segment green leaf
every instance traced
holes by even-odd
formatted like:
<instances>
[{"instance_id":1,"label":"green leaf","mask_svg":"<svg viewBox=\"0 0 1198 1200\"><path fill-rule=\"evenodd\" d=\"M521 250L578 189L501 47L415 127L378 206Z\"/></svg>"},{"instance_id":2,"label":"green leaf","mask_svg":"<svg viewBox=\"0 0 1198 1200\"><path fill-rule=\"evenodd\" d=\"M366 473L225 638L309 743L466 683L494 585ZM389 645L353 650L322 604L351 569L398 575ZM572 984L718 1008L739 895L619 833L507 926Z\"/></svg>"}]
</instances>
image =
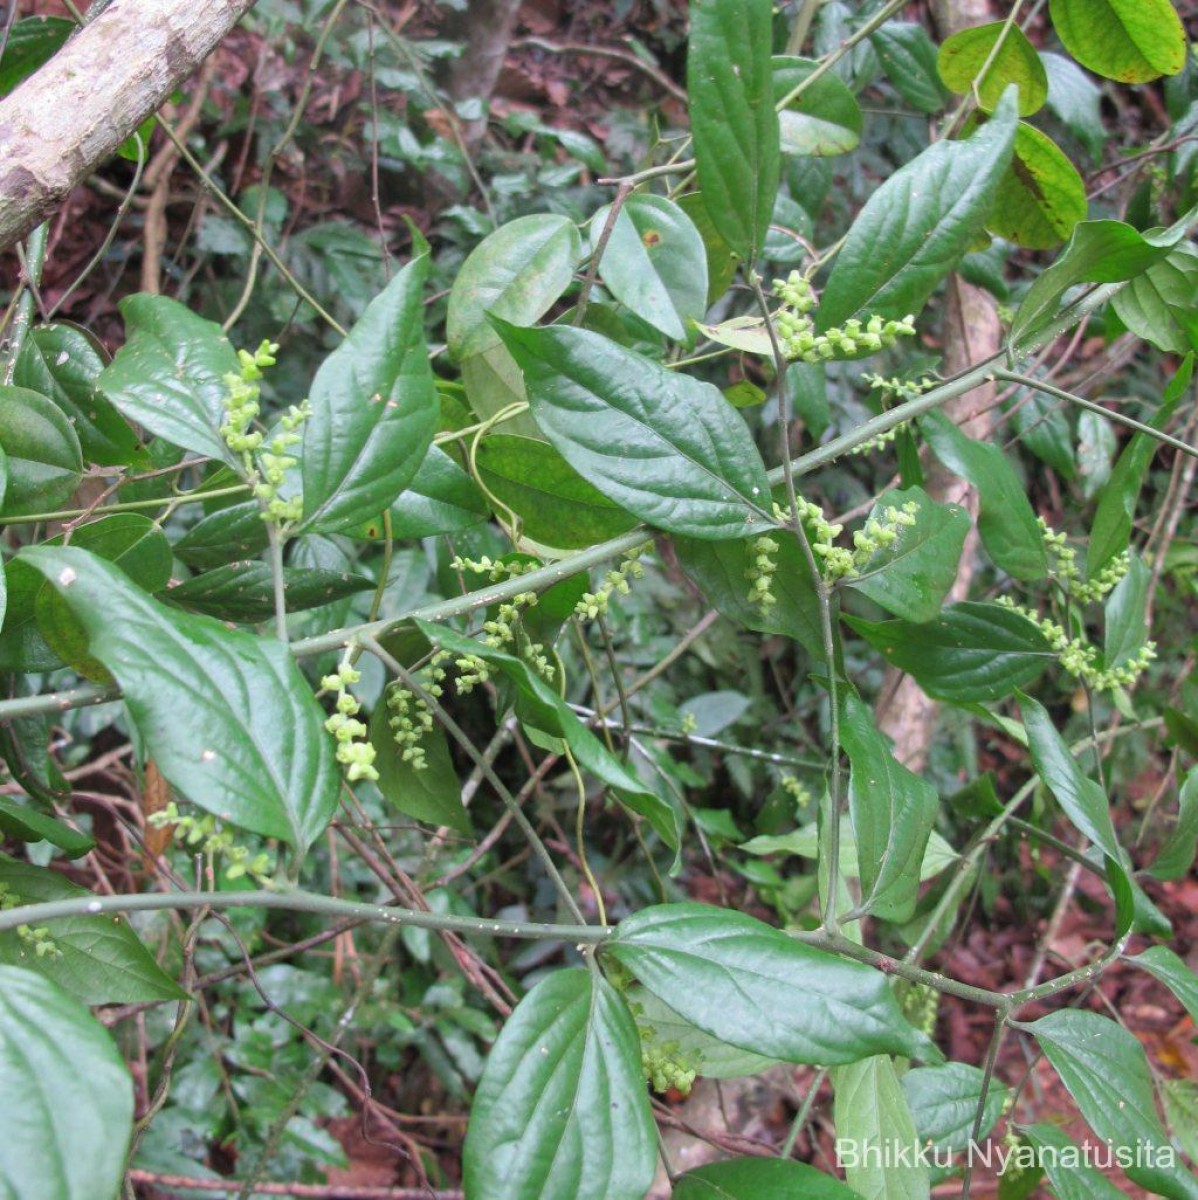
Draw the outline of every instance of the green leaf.
<instances>
[{"instance_id":1,"label":"green leaf","mask_svg":"<svg viewBox=\"0 0 1198 1200\"><path fill-rule=\"evenodd\" d=\"M1109 668L1120 666L1137 656L1147 640L1147 629L1145 621L1149 578L1149 572L1139 555L1133 553L1130 557L1128 572L1107 597L1104 609L1104 665Z\"/></svg>"},{"instance_id":2,"label":"green leaf","mask_svg":"<svg viewBox=\"0 0 1198 1200\"><path fill-rule=\"evenodd\" d=\"M172 786L202 808L235 825L306 850L326 827L338 801L340 781L321 711L285 647L269 639L229 630L219 622L170 610L143 593L115 567L81 549L42 547L27 549L21 553L65 597L89 635L91 652L114 674L146 748Z\"/></svg>"},{"instance_id":3,"label":"green leaf","mask_svg":"<svg viewBox=\"0 0 1198 1200\"><path fill-rule=\"evenodd\" d=\"M1112 219L1077 223L1066 247L1057 258L1033 283L1025 295L1011 328L1010 341L1013 346L1020 346L1032 339L1055 319L1061 299L1069 289L1080 283L1122 282L1135 277L1166 257L1184 235L1185 227L1178 224L1169 229L1141 233L1129 225Z\"/></svg>"},{"instance_id":4,"label":"green leaf","mask_svg":"<svg viewBox=\"0 0 1198 1200\"><path fill-rule=\"evenodd\" d=\"M907 490L888 492L879 499L870 514L870 519L882 521L888 507L901 508L910 501L918 505L914 525L900 528L897 540L889 546L881 548L845 583L899 618L918 623L931 620L939 614L944 599L955 582L960 556L970 525L968 513L959 506L936 503L920 487Z\"/></svg>"},{"instance_id":5,"label":"green leaf","mask_svg":"<svg viewBox=\"0 0 1198 1200\"><path fill-rule=\"evenodd\" d=\"M1107 856L1107 873L1122 872L1123 852L1116 835L1106 794L1100 785L1084 775L1043 706L1030 697L1020 694L1018 698L1032 762L1041 780L1053 795L1071 823Z\"/></svg>"},{"instance_id":6,"label":"green leaf","mask_svg":"<svg viewBox=\"0 0 1198 1200\"><path fill-rule=\"evenodd\" d=\"M521 518L523 535L540 544L567 549L584 548L626 532L636 525L636 519L616 505L579 475L554 447L543 441L507 434L491 434L478 447L474 461L484 484L494 496Z\"/></svg>"},{"instance_id":7,"label":"green leaf","mask_svg":"<svg viewBox=\"0 0 1198 1200\"><path fill-rule=\"evenodd\" d=\"M80 1002L91 1005L186 998L187 993L165 974L124 919L110 916L78 916L49 921L44 926L58 953L39 955L13 930L0 932L0 965L25 968L50 980ZM89 892L55 871L21 862L0 853L0 885L7 889L6 898L27 905L88 896Z\"/></svg>"},{"instance_id":8,"label":"green leaf","mask_svg":"<svg viewBox=\"0 0 1198 1200\"><path fill-rule=\"evenodd\" d=\"M415 477L437 429L439 405L424 337L423 289L428 269L427 254L411 261L370 304L342 344L321 364L310 389L312 415L305 424L303 448L304 530L337 533L374 517L389 506Z\"/></svg>"},{"instance_id":9,"label":"green leaf","mask_svg":"<svg viewBox=\"0 0 1198 1200\"><path fill-rule=\"evenodd\" d=\"M582 477L613 501L647 523L673 533L713 539L732 538L771 527L769 484L763 463L743 418L726 403L717 388L661 366L595 333L567 327L519 328L497 321L507 346L522 367L534 418L550 442Z\"/></svg>"},{"instance_id":10,"label":"green leaf","mask_svg":"<svg viewBox=\"0 0 1198 1200\"><path fill-rule=\"evenodd\" d=\"M51 399L70 421L79 440L84 461L113 466L126 464L137 449L138 439L132 428L97 389L96 383L106 363L106 357L98 343L83 330L66 324L51 324L31 329L26 337L13 374L13 384L41 393Z\"/></svg>"},{"instance_id":11,"label":"green leaf","mask_svg":"<svg viewBox=\"0 0 1198 1200\"><path fill-rule=\"evenodd\" d=\"M6 96L20 83L34 73L52 57L76 29L75 23L65 18L36 16L14 22L9 30L0 59L0 96Z\"/></svg>"},{"instance_id":12,"label":"green leaf","mask_svg":"<svg viewBox=\"0 0 1198 1200\"><path fill-rule=\"evenodd\" d=\"M1074 165L1053 140L1033 126L1020 122L1017 128L1013 154L1007 171L997 185L993 206L985 227L991 233L1028 249L1046 249L1057 245L1066 239L1087 214L1086 186Z\"/></svg>"},{"instance_id":13,"label":"green leaf","mask_svg":"<svg viewBox=\"0 0 1198 1200\"><path fill-rule=\"evenodd\" d=\"M1113 1021L1090 1011L1060 1010L1029 1024L1013 1022L1015 1026L1033 1035L1074 1099L1083 1117L1097 1136L1115 1148L1129 1151L1133 1162L1124 1169L1130 1180L1173 1200L1191 1200L1198 1195L1198 1180L1178 1165L1155 1107L1152 1080L1144 1050L1134 1035Z\"/></svg>"},{"instance_id":14,"label":"green leaf","mask_svg":"<svg viewBox=\"0 0 1198 1200\"><path fill-rule=\"evenodd\" d=\"M256 500L250 500L221 509L201 518L174 546L174 554L187 565L202 570L218 568L229 562L253 558L266 548L269 540L261 508Z\"/></svg>"},{"instance_id":15,"label":"green leaf","mask_svg":"<svg viewBox=\"0 0 1198 1200\"><path fill-rule=\"evenodd\" d=\"M1046 1171L1057 1200L1126 1200L1126 1194L1113 1185L1108 1179L1086 1161L1080 1148L1054 1125L1038 1124L1023 1129L1023 1136Z\"/></svg>"},{"instance_id":16,"label":"green leaf","mask_svg":"<svg viewBox=\"0 0 1198 1200\"><path fill-rule=\"evenodd\" d=\"M919 875L929 837L940 807L936 789L897 761L875 725L869 707L849 692L844 698L841 731L842 743L850 761L849 806L861 873L862 897L858 909L886 920L902 922L913 916L919 888Z\"/></svg>"},{"instance_id":17,"label":"green leaf","mask_svg":"<svg viewBox=\"0 0 1198 1200\"><path fill-rule=\"evenodd\" d=\"M115 1200L121 1186L132 1129L134 1100L132 1080L109 1033L80 1003L40 976L17 968L0 966L0 1113L5 1136L0 1152L0 1184L13 1200Z\"/></svg>"},{"instance_id":18,"label":"green leaf","mask_svg":"<svg viewBox=\"0 0 1198 1200\"><path fill-rule=\"evenodd\" d=\"M720 1161L689 1171L677 1178L672 1194L672 1200L768 1200L858 1200L858 1194L843 1183L807 1164L781 1159L746 1157Z\"/></svg>"},{"instance_id":19,"label":"green leaf","mask_svg":"<svg viewBox=\"0 0 1198 1200\"><path fill-rule=\"evenodd\" d=\"M83 465L78 438L68 418L51 400L36 392L20 387L0 386L0 444L7 470L0 515L12 517L52 510L66 501L80 483Z\"/></svg>"},{"instance_id":20,"label":"green leaf","mask_svg":"<svg viewBox=\"0 0 1198 1200\"><path fill-rule=\"evenodd\" d=\"M1039 631L1028 619L1001 605L963 601L946 609L938 619L918 625L900 621L873 623L846 616L845 621L885 656L888 663L912 675L927 695L953 703L989 702L1001 699L1036 680L1056 657Z\"/></svg>"},{"instance_id":21,"label":"green leaf","mask_svg":"<svg viewBox=\"0 0 1198 1200\"><path fill-rule=\"evenodd\" d=\"M773 556L777 565L770 587L778 602L766 609L750 601L745 571L750 565L754 539L714 541L677 537L674 544L680 564L705 595L709 603L725 616L757 632L776 633L796 640L816 662L824 662L825 654L820 616L820 601L811 572L795 539L785 535L774 539L780 548Z\"/></svg>"},{"instance_id":22,"label":"green leaf","mask_svg":"<svg viewBox=\"0 0 1198 1200\"><path fill-rule=\"evenodd\" d=\"M1045 70L1048 83L1048 107L1068 128L1088 150L1093 161L1098 162L1107 135L1101 112L1102 91L1093 81L1073 60L1058 54L1041 51L1040 58Z\"/></svg>"},{"instance_id":23,"label":"green leaf","mask_svg":"<svg viewBox=\"0 0 1198 1200\"><path fill-rule=\"evenodd\" d=\"M688 216L700 234L704 244L707 266L708 284L707 305L709 306L725 294L733 279L741 259L731 248L728 243L716 229L705 207L701 193L691 192L679 197L677 203Z\"/></svg>"},{"instance_id":24,"label":"green leaf","mask_svg":"<svg viewBox=\"0 0 1198 1200\"><path fill-rule=\"evenodd\" d=\"M582 252L578 231L570 220L557 214L538 214L511 221L484 239L466 259L456 277L448 302L447 335L450 357L459 362L498 346L500 339L486 319L489 313L516 324L531 324L545 314L570 283Z\"/></svg>"},{"instance_id":25,"label":"green leaf","mask_svg":"<svg viewBox=\"0 0 1198 1200\"><path fill-rule=\"evenodd\" d=\"M1174 248L1167 257L1150 267L1117 293L1112 302L1115 312L1131 332L1167 353L1185 354L1198 348L1198 317L1194 314L1198 299L1198 249L1187 242Z\"/></svg>"},{"instance_id":26,"label":"green leaf","mask_svg":"<svg viewBox=\"0 0 1198 1200\"><path fill-rule=\"evenodd\" d=\"M1066 49L1085 67L1104 77L1125 83L1144 83L1164 75L1177 74L1184 68L1187 52L1187 40L1180 19L1170 0L1050 0L1050 15L1055 29Z\"/></svg>"},{"instance_id":27,"label":"green leaf","mask_svg":"<svg viewBox=\"0 0 1198 1200\"><path fill-rule=\"evenodd\" d=\"M1018 89L1018 115L1026 117L1038 111L1045 103L1048 93L1048 82L1044 67L1033 46L1019 26L1000 21L964 29L947 38L940 48L937 65L940 77L949 88L961 95L976 93L982 112L993 112L1007 87L1014 84Z\"/></svg>"},{"instance_id":28,"label":"green leaf","mask_svg":"<svg viewBox=\"0 0 1198 1200\"><path fill-rule=\"evenodd\" d=\"M1135 433L1120 455L1100 496L1088 545L1086 568L1088 579L1094 580L1109 563L1128 548L1139 496L1147 470L1157 450L1157 440L1147 434ZM1187 356L1165 389L1161 403L1149 423L1155 429L1163 429L1167 424L1193 377L1194 359L1192 354Z\"/></svg>"},{"instance_id":29,"label":"green leaf","mask_svg":"<svg viewBox=\"0 0 1198 1200\"><path fill-rule=\"evenodd\" d=\"M889 1057L875 1056L836 1070L833 1075L835 1094L834 1120L836 1129L839 1165L844 1168L847 1182L858 1195L878 1200L928 1200L930 1189L928 1166L915 1158L907 1163L894 1157L895 1148L919 1146L916 1126L893 1062Z\"/></svg>"},{"instance_id":30,"label":"green leaf","mask_svg":"<svg viewBox=\"0 0 1198 1200\"><path fill-rule=\"evenodd\" d=\"M469 836L472 832L471 820L461 800L461 785L451 758L444 731L438 727L424 733L420 740L425 766L417 770L410 761L404 761L388 722L391 713L381 697L371 717L369 738L376 751L375 767L379 774L377 785L384 799L398 811L409 817L438 827L447 826Z\"/></svg>"},{"instance_id":31,"label":"green leaf","mask_svg":"<svg viewBox=\"0 0 1198 1200\"><path fill-rule=\"evenodd\" d=\"M772 62L772 5L769 0L692 0L687 63L687 85L693 143L700 187L710 219L732 250L743 259L752 259L762 249L771 218L780 175L779 122L774 106Z\"/></svg>"},{"instance_id":32,"label":"green leaf","mask_svg":"<svg viewBox=\"0 0 1198 1200\"><path fill-rule=\"evenodd\" d=\"M690 1023L721 1041L785 1061L839 1065L884 1052L916 1057L939 1056L927 1038L906 1022L883 973L807 946L745 914L693 902L650 906L622 920L614 937L603 944L600 954L613 956L645 986Z\"/></svg>"},{"instance_id":33,"label":"green leaf","mask_svg":"<svg viewBox=\"0 0 1198 1200\"><path fill-rule=\"evenodd\" d=\"M412 540L442 534L455 533L478 524L488 516L487 501L478 487L450 456L436 446L431 446L412 481L390 507L392 537L396 540ZM368 536L382 537L382 521L376 520L369 524L378 531ZM363 531L349 531L361 535Z\"/></svg>"},{"instance_id":34,"label":"green leaf","mask_svg":"<svg viewBox=\"0 0 1198 1200\"><path fill-rule=\"evenodd\" d=\"M679 1057L698 1062L698 1073L705 1078L720 1079L743 1077L759 1073L777 1065L777 1060L753 1053L714 1038L683 1019L661 999L637 984L633 984L624 992L639 1026L652 1028L657 1043L677 1043Z\"/></svg>"},{"instance_id":35,"label":"green leaf","mask_svg":"<svg viewBox=\"0 0 1198 1200\"><path fill-rule=\"evenodd\" d=\"M1157 879L1168 881L1181 878L1188 873L1198 851L1198 769L1192 767L1179 791L1178 812L1175 826L1162 845L1150 869L1150 873Z\"/></svg>"},{"instance_id":36,"label":"green leaf","mask_svg":"<svg viewBox=\"0 0 1198 1200\"><path fill-rule=\"evenodd\" d=\"M195 314L178 302L163 296L137 294L125 298L119 305L126 327L127 341L96 381L100 392L127 418L174 445L236 466L235 459L219 432L224 420L229 389L224 376L241 372L237 356L218 325Z\"/></svg>"},{"instance_id":37,"label":"green leaf","mask_svg":"<svg viewBox=\"0 0 1198 1200\"><path fill-rule=\"evenodd\" d=\"M1034 388L1019 387L1014 393L1008 410L1023 445L1067 481L1075 480L1077 473L1074 459L1073 434L1067 414L1067 403Z\"/></svg>"},{"instance_id":38,"label":"green leaf","mask_svg":"<svg viewBox=\"0 0 1198 1200\"><path fill-rule=\"evenodd\" d=\"M77 858L89 852L95 847L94 839L40 812L30 805L19 803L6 797L0 797L0 830L9 836L25 842L35 842L43 840L60 849L70 858Z\"/></svg>"},{"instance_id":39,"label":"green leaf","mask_svg":"<svg viewBox=\"0 0 1198 1200\"><path fill-rule=\"evenodd\" d=\"M966 1149L973 1138L974 1121L985 1081L985 1073L976 1067L960 1062L950 1062L940 1066L917 1068L906 1071L902 1076L901 1085L913 1117L920 1144L933 1143L938 1150L955 1153ZM992 1079L987 1090L979 1137L984 1138L995 1125L1002 1113L1010 1089Z\"/></svg>"},{"instance_id":40,"label":"green leaf","mask_svg":"<svg viewBox=\"0 0 1198 1200\"><path fill-rule=\"evenodd\" d=\"M165 598L173 606L211 616L223 621L251 624L272 620L275 613L273 577L270 566L262 561L228 563L178 584L167 593ZM374 588L374 581L359 575L310 567L283 567L284 604L289 612L311 609Z\"/></svg>"},{"instance_id":41,"label":"green leaf","mask_svg":"<svg viewBox=\"0 0 1198 1200\"><path fill-rule=\"evenodd\" d=\"M1198 1162L1198 1082L1186 1079L1165 1079L1160 1082L1160 1091L1166 1119L1175 1139L1192 1162Z\"/></svg>"},{"instance_id":42,"label":"green leaf","mask_svg":"<svg viewBox=\"0 0 1198 1200\"><path fill-rule=\"evenodd\" d=\"M707 308L707 259L702 237L686 213L670 200L650 194L630 196L623 205L612 228L599 268L600 278L616 300L667 337L679 341L689 339L689 322L701 320ZM592 253L597 253L598 243L609 219L610 205L596 212L590 223Z\"/></svg>"},{"instance_id":43,"label":"green leaf","mask_svg":"<svg viewBox=\"0 0 1198 1200\"><path fill-rule=\"evenodd\" d=\"M1146 971L1164 984L1183 1005L1192 1020L1198 1024L1198 977L1175 952L1164 946L1155 945L1136 956L1127 957L1125 961Z\"/></svg>"},{"instance_id":44,"label":"green leaf","mask_svg":"<svg viewBox=\"0 0 1198 1200\"><path fill-rule=\"evenodd\" d=\"M821 330L840 325L849 317L876 313L895 320L919 312L937 285L957 264L975 240L992 205L995 188L1010 162L1017 121L1013 91L999 105L994 117L966 141L936 143L890 177L871 196L849 230L825 290L819 312Z\"/></svg>"},{"instance_id":45,"label":"green leaf","mask_svg":"<svg viewBox=\"0 0 1198 1200\"><path fill-rule=\"evenodd\" d=\"M677 850L681 837L674 810L655 794L646 790L624 765L614 757L579 719L558 693L543 680L524 660L466 637L444 627L418 620L415 624L429 641L460 657L476 656L500 670L515 686L518 694L517 715L533 724L535 728L565 741L582 769L590 772L604 784L614 790L621 801L629 810L643 816L671 849Z\"/></svg>"},{"instance_id":46,"label":"green leaf","mask_svg":"<svg viewBox=\"0 0 1198 1200\"><path fill-rule=\"evenodd\" d=\"M948 470L966 480L977 489L979 498L978 530L987 552L998 567L1018 580L1031 581L1043 578L1047 572L1047 561L1040 528L1024 487L998 446L971 439L941 413L933 412L920 419L921 431L936 456Z\"/></svg>"},{"instance_id":47,"label":"green leaf","mask_svg":"<svg viewBox=\"0 0 1198 1200\"><path fill-rule=\"evenodd\" d=\"M886 76L901 98L920 112L930 114L942 111L948 94L941 82L937 66L937 48L923 25L912 22L888 21L871 34L871 41Z\"/></svg>"},{"instance_id":48,"label":"green leaf","mask_svg":"<svg viewBox=\"0 0 1198 1200\"><path fill-rule=\"evenodd\" d=\"M641 1044L634 1022L620 994L594 971L575 968L552 972L521 1001L492 1048L475 1095L464 1148L463 1178L466 1195L483 1200L517 1200L564 1195L584 1200L642 1200L652 1182L658 1157L655 1131L641 1068Z\"/></svg>"},{"instance_id":49,"label":"green leaf","mask_svg":"<svg viewBox=\"0 0 1198 1200\"><path fill-rule=\"evenodd\" d=\"M781 151L785 154L818 157L834 156L849 153L859 145L863 123L862 114L853 93L837 75L829 73L821 75L778 115ZM811 60L794 57L776 57L772 59L774 100L778 103L817 69L819 64Z\"/></svg>"}]
</instances>

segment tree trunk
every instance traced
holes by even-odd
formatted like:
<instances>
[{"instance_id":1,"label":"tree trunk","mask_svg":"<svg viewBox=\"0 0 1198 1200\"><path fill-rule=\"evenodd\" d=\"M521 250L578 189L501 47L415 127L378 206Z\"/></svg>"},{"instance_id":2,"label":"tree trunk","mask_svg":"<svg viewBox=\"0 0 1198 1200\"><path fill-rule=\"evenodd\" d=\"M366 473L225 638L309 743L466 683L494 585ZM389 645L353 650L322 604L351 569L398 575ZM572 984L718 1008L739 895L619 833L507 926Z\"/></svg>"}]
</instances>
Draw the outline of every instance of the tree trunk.
<instances>
[{"instance_id":1,"label":"tree trunk","mask_svg":"<svg viewBox=\"0 0 1198 1200\"><path fill-rule=\"evenodd\" d=\"M455 102L479 100L485 108L492 96L510 44L521 0L472 0L460 28L465 43L460 57L452 65L449 80L449 92ZM481 142L487 127L486 111L481 115L463 122L462 132L468 151L473 152Z\"/></svg>"},{"instance_id":2,"label":"tree trunk","mask_svg":"<svg viewBox=\"0 0 1198 1200\"><path fill-rule=\"evenodd\" d=\"M100 165L185 81L253 4L252 0L114 0L106 10L74 37L40 70L0 103L0 250L5 249L52 213L79 183Z\"/></svg>"}]
</instances>

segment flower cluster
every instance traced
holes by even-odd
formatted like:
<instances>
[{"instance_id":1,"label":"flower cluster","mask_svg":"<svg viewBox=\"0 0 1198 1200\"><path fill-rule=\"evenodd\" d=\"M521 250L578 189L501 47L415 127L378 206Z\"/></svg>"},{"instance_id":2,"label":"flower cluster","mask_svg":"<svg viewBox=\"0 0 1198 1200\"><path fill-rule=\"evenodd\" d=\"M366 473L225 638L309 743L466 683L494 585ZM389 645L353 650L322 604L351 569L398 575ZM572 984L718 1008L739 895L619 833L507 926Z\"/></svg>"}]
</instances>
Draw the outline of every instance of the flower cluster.
<instances>
[{"instance_id":1,"label":"flower cluster","mask_svg":"<svg viewBox=\"0 0 1198 1200\"><path fill-rule=\"evenodd\" d=\"M862 381L870 387L883 392L883 407L889 399L904 402L917 397L935 385L936 381L929 376L924 376L917 381L905 381L896 377L886 378L878 374L867 374L862 375ZM904 428L908 422L904 422L851 449L850 454L861 455L878 451L894 441L900 429Z\"/></svg>"},{"instance_id":2,"label":"flower cluster","mask_svg":"<svg viewBox=\"0 0 1198 1200\"><path fill-rule=\"evenodd\" d=\"M1094 579L1083 582L1076 560L1077 551L1068 545L1066 535L1056 532L1041 516L1038 520L1045 548L1054 561L1050 572L1070 597L1084 604L1096 603L1102 600L1126 575L1130 567L1130 554L1126 551L1114 557L1098 574Z\"/></svg>"},{"instance_id":3,"label":"flower cluster","mask_svg":"<svg viewBox=\"0 0 1198 1200\"><path fill-rule=\"evenodd\" d=\"M880 517L870 517L863 528L853 534L853 551L835 544L843 530L843 525L829 523L819 506L800 497L798 501L798 514L806 527L812 551L821 564L825 580L829 582L857 576L875 554L894 545L903 529L915 525L919 506L916 501L908 501L900 508L891 504L885 508Z\"/></svg>"},{"instance_id":4,"label":"flower cluster","mask_svg":"<svg viewBox=\"0 0 1198 1200\"><path fill-rule=\"evenodd\" d=\"M264 340L254 355L243 349L238 352L240 370L239 374L228 373L223 379L229 391L225 401L225 419L219 432L229 448L240 457L243 476L261 505L263 519L279 526L298 521L302 515L302 498L297 495L285 500L280 494L288 471L295 467L298 461L289 451L303 439L299 429L311 414L309 401L293 406L280 419L281 432L276 433L264 447L265 435L254 427L260 413L260 382L265 368L275 365L278 345Z\"/></svg>"},{"instance_id":5,"label":"flower cluster","mask_svg":"<svg viewBox=\"0 0 1198 1200\"><path fill-rule=\"evenodd\" d=\"M830 328L817 335L811 314L817 303L809 281L796 269L787 278L774 281L773 292L783 302L773 316L773 321L786 357L810 363L861 358L894 346L901 337L915 335L914 317L909 315L898 321L874 314L864 322L856 318L848 319L843 326Z\"/></svg>"},{"instance_id":6,"label":"flower cluster","mask_svg":"<svg viewBox=\"0 0 1198 1200\"><path fill-rule=\"evenodd\" d=\"M538 593L528 590L498 604L494 614L483 623L483 643L494 649L517 648L520 655L547 681L552 681L554 670L542 645L521 636L519 620L522 610L537 605ZM487 575L491 582L497 582L505 577L517 577L536 569L537 563L518 560L493 560L487 555L477 561L457 557L450 562L454 568ZM485 661L477 655L466 655L454 661L460 673L455 684L458 694L465 694L489 678L489 669Z\"/></svg>"},{"instance_id":7,"label":"flower cluster","mask_svg":"<svg viewBox=\"0 0 1198 1200\"><path fill-rule=\"evenodd\" d=\"M251 856L249 849L236 843L233 834L212 815L194 816L180 812L175 802L171 801L161 810L150 815L147 820L154 828L172 827L175 840L195 853L200 853L210 858L223 857L229 862L224 875L229 881L247 876L260 884L268 884L275 870L268 854L264 852Z\"/></svg>"},{"instance_id":8,"label":"flower cluster","mask_svg":"<svg viewBox=\"0 0 1198 1200\"><path fill-rule=\"evenodd\" d=\"M779 784L783 792L790 796L794 801L796 809L805 809L812 803L813 797L811 793L796 776L788 772L782 772L779 779Z\"/></svg>"},{"instance_id":9,"label":"flower cluster","mask_svg":"<svg viewBox=\"0 0 1198 1200\"><path fill-rule=\"evenodd\" d=\"M346 767L346 776L351 783L365 778L376 782L380 776L373 764L377 752L365 738L368 732L366 724L356 718L361 704L348 689L359 681L361 674L344 659L335 673L322 678L320 687L335 694L335 712L325 721L325 727L334 737L337 743L336 754L337 761Z\"/></svg>"},{"instance_id":10,"label":"flower cluster","mask_svg":"<svg viewBox=\"0 0 1198 1200\"><path fill-rule=\"evenodd\" d=\"M594 619L607 612L610 599L613 594L628 595L630 591L629 578L640 578L645 573L639 559L653 549L653 543L648 541L629 550L617 567L606 572L603 581L594 592L585 592L575 607L575 615L582 619Z\"/></svg>"},{"instance_id":11,"label":"flower cluster","mask_svg":"<svg viewBox=\"0 0 1198 1200\"><path fill-rule=\"evenodd\" d=\"M385 699L388 712L388 723L394 741L401 751L401 760L408 763L417 771L427 767L425 752L420 743L433 728L434 720L432 712L425 700L397 682L388 688ZM449 656L447 652L438 650L421 673L421 687L436 700L443 694L442 684L447 672L443 664Z\"/></svg>"},{"instance_id":12,"label":"flower cluster","mask_svg":"<svg viewBox=\"0 0 1198 1200\"><path fill-rule=\"evenodd\" d=\"M16 927L16 932L21 942L39 958L62 958L62 952L53 939L48 926L33 927L25 924ZM19 894L6 883L0 882L0 911L7 911L21 906L24 902Z\"/></svg>"},{"instance_id":13,"label":"flower cluster","mask_svg":"<svg viewBox=\"0 0 1198 1200\"><path fill-rule=\"evenodd\" d=\"M770 536L761 536L752 541L750 554L751 562L745 573L746 577L750 582L748 600L766 614L778 602L770 589L777 567L777 561L771 556L777 553L780 548L778 543Z\"/></svg>"},{"instance_id":14,"label":"flower cluster","mask_svg":"<svg viewBox=\"0 0 1198 1200\"><path fill-rule=\"evenodd\" d=\"M643 1007L638 1001L630 1001L629 1006L636 1019L642 1046L642 1071L655 1092L666 1093L672 1088L684 1096L688 1094L702 1065L702 1055L697 1051L686 1053L678 1040L661 1040L659 1030L643 1021Z\"/></svg>"}]
</instances>

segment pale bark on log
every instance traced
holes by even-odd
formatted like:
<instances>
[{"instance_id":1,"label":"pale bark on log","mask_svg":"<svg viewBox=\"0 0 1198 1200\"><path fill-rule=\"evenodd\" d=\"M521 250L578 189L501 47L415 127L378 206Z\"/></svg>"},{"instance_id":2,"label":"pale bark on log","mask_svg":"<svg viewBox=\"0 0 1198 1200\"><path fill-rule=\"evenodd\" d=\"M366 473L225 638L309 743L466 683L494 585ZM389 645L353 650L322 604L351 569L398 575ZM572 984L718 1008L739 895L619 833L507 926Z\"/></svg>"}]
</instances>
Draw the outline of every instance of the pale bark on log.
<instances>
[{"instance_id":1,"label":"pale bark on log","mask_svg":"<svg viewBox=\"0 0 1198 1200\"><path fill-rule=\"evenodd\" d=\"M182 84L251 7L255 0L116 0L73 38L43 67L0 103L0 250L5 249L52 213L77 185L109 157Z\"/></svg>"}]
</instances>

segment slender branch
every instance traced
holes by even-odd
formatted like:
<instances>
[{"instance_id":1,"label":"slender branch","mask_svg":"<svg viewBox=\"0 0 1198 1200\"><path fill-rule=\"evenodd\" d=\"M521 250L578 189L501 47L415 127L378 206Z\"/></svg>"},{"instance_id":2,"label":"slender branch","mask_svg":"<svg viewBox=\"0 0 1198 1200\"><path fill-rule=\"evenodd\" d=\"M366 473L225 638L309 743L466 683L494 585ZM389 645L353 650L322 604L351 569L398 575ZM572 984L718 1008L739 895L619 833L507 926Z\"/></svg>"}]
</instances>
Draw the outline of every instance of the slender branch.
<instances>
[{"instance_id":1,"label":"slender branch","mask_svg":"<svg viewBox=\"0 0 1198 1200\"><path fill-rule=\"evenodd\" d=\"M11 332L6 350L6 360L2 378L5 385L12 385L17 364L32 322L36 293L39 286L46 253L48 238L48 224L44 222L32 230L25 245L21 285Z\"/></svg>"}]
</instances>

